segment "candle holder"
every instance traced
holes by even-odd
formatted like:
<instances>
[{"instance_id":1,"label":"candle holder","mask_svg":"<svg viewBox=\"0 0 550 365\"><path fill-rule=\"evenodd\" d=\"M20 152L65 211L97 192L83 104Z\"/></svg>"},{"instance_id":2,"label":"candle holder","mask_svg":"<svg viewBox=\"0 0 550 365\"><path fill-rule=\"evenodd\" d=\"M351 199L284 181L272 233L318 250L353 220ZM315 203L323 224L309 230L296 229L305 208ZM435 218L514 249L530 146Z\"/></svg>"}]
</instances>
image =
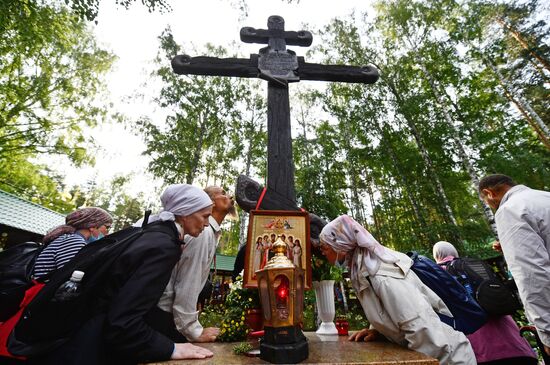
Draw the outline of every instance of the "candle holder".
<instances>
[{"instance_id":1,"label":"candle holder","mask_svg":"<svg viewBox=\"0 0 550 365\"><path fill-rule=\"evenodd\" d=\"M341 316L337 318L335 323L338 333L338 335L342 336L346 336L349 335L349 323L345 317Z\"/></svg>"},{"instance_id":2,"label":"candle holder","mask_svg":"<svg viewBox=\"0 0 550 365\"><path fill-rule=\"evenodd\" d=\"M297 363L308 358L308 344L300 325L303 319L304 283L304 271L293 264L286 256L286 245L279 237L273 247L274 255L262 270L256 271L264 320L264 337L260 344L260 358L269 362L278 364L287 363Z\"/></svg>"}]
</instances>

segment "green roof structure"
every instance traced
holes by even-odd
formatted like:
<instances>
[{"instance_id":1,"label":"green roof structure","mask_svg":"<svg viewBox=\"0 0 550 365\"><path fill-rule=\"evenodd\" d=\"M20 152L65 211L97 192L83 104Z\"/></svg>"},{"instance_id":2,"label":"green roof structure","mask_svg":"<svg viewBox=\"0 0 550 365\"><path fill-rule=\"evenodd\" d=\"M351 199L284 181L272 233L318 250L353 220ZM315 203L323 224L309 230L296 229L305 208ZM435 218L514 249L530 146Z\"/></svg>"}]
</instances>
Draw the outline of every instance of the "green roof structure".
<instances>
[{"instance_id":1,"label":"green roof structure","mask_svg":"<svg viewBox=\"0 0 550 365\"><path fill-rule=\"evenodd\" d=\"M65 215L56 212L35 203L28 201L6 192L0 190L0 224L36 234L45 235L48 231L56 226L61 225L65 223Z\"/></svg>"},{"instance_id":2,"label":"green roof structure","mask_svg":"<svg viewBox=\"0 0 550 365\"><path fill-rule=\"evenodd\" d=\"M216 254L216 269L219 271L225 271L232 272L234 267L236 256L232 256L220 254ZM211 266L211 269L214 269L214 261Z\"/></svg>"}]
</instances>

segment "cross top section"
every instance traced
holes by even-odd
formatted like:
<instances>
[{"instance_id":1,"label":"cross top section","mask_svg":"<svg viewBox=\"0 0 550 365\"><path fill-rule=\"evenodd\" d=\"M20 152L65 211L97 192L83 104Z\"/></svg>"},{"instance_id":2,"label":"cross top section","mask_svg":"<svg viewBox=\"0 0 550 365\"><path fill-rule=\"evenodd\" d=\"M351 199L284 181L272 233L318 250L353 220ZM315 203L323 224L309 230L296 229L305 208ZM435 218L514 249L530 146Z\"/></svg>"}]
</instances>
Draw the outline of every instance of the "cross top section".
<instances>
[{"instance_id":1,"label":"cross top section","mask_svg":"<svg viewBox=\"0 0 550 365\"><path fill-rule=\"evenodd\" d=\"M284 31L284 20L281 16L273 15L268 18L268 29L256 29L252 27L245 27L241 28L240 35L241 41L248 43L268 44L269 49L273 51L286 51L286 45L302 46L306 47L311 45L312 41L312 34L308 31Z\"/></svg>"}]
</instances>

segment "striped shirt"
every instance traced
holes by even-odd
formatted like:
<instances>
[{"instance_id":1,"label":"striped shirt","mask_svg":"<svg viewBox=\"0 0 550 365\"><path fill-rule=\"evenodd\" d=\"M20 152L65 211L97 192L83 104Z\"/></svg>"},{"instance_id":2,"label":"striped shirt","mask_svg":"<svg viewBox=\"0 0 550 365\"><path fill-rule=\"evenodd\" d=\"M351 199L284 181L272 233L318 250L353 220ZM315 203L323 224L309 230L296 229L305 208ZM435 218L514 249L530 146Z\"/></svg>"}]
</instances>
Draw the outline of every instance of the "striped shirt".
<instances>
[{"instance_id":1,"label":"striped shirt","mask_svg":"<svg viewBox=\"0 0 550 365\"><path fill-rule=\"evenodd\" d=\"M64 234L52 241L39 255L36 260L33 275L35 279L45 275L54 270L61 268L69 261L86 245L86 241L84 240L83 236L78 233L71 234Z\"/></svg>"}]
</instances>

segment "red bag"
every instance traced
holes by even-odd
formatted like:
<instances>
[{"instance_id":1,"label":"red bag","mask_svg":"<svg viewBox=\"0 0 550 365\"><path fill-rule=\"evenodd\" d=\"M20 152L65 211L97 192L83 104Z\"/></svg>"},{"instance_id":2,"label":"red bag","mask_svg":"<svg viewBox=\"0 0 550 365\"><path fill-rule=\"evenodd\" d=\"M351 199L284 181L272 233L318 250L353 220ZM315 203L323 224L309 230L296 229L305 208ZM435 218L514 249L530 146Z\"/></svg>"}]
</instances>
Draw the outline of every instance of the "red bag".
<instances>
[{"instance_id":1,"label":"red bag","mask_svg":"<svg viewBox=\"0 0 550 365\"><path fill-rule=\"evenodd\" d=\"M8 351L7 344L9 337L19 320L22 315L24 310L26 307L40 291L45 285L45 283L40 283L36 281L33 281L33 286L26 290L25 295L22 301L21 301L19 309L14 315L4 322L0 323L0 357L7 357L21 360L25 360L26 358L22 356L13 355Z\"/></svg>"}]
</instances>

